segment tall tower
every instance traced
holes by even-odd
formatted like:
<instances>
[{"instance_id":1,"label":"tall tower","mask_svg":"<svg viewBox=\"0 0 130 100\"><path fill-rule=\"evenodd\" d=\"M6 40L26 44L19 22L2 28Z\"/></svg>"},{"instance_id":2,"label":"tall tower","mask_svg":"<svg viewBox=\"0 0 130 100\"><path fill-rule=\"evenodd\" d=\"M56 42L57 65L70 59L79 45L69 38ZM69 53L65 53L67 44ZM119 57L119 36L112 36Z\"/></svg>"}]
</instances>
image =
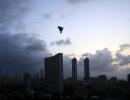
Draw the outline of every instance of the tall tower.
<instances>
[{"instance_id":1,"label":"tall tower","mask_svg":"<svg viewBox=\"0 0 130 100\"><path fill-rule=\"evenodd\" d=\"M72 60L72 79L75 83L77 80L77 60L78 59L74 58Z\"/></svg>"},{"instance_id":2,"label":"tall tower","mask_svg":"<svg viewBox=\"0 0 130 100\"><path fill-rule=\"evenodd\" d=\"M84 63L84 79L87 83L89 80L89 59L87 58L85 58Z\"/></svg>"},{"instance_id":3,"label":"tall tower","mask_svg":"<svg viewBox=\"0 0 130 100\"><path fill-rule=\"evenodd\" d=\"M63 93L63 54L61 53L59 53L54 56L49 57L44 59L45 61L45 79L46 83L45 86L46 84L45 88L46 92L53 93Z\"/></svg>"}]
</instances>

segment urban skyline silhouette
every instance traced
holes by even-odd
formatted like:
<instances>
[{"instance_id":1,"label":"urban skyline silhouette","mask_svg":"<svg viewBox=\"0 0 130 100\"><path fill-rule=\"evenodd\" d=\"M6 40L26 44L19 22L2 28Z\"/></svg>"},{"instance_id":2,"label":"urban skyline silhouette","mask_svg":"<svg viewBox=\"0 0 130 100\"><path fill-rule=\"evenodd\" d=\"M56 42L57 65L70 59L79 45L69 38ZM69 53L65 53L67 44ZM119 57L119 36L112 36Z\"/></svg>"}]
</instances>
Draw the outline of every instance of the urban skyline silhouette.
<instances>
[{"instance_id":1,"label":"urban skyline silhouette","mask_svg":"<svg viewBox=\"0 0 130 100\"><path fill-rule=\"evenodd\" d=\"M117 77L113 77L109 78L108 79L106 75L100 75L96 77L91 77L90 75L91 71L88 70L90 69L89 62L90 62L88 58L84 58L84 79L80 80L77 79L77 59L75 58L72 59L72 64L71 68L72 72L72 76L66 79L63 78L63 53L59 53L55 55L44 59L45 69L46 70L41 69L40 71L39 69L39 75L33 75L29 73L24 73L24 76L17 75L13 77L0 73L0 94L1 92L0 98L4 100L7 100L11 98L13 99L16 98L21 100L26 99L32 99L30 100L41 99L64 99L66 100L71 99L100 100L107 100L108 98L111 100L121 100L126 99L124 100L129 100L130 82L130 74L128 74L127 79L127 81L117 79ZM43 77L43 71L45 71L45 75Z\"/></svg>"},{"instance_id":2,"label":"urban skyline silhouette","mask_svg":"<svg viewBox=\"0 0 130 100\"><path fill-rule=\"evenodd\" d=\"M130 33L130 0L50 0L0 0L0 100L16 99L21 100L27 99L32 100L42 100L46 99L51 100L59 99L66 100L74 100L78 99L85 100L130 100Z\"/></svg>"}]
</instances>

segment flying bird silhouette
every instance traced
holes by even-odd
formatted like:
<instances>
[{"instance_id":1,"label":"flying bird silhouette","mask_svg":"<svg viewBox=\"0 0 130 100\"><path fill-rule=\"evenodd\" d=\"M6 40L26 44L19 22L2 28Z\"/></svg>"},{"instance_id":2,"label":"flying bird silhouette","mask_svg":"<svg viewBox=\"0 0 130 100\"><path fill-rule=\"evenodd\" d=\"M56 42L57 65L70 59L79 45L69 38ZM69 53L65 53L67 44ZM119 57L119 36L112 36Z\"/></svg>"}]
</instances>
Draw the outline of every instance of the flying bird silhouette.
<instances>
[{"instance_id":1,"label":"flying bird silhouette","mask_svg":"<svg viewBox=\"0 0 130 100\"><path fill-rule=\"evenodd\" d=\"M65 27L58 26L58 28L60 32L61 34L62 32L64 28Z\"/></svg>"}]
</instances>

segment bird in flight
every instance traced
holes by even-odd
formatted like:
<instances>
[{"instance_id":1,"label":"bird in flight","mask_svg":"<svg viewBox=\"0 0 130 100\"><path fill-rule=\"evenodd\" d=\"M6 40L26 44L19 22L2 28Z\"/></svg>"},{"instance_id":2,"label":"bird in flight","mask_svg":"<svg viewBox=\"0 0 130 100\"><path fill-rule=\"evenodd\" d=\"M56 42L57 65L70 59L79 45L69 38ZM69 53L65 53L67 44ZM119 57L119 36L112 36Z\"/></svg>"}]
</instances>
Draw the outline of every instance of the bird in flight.
<instances>
[{"instance_id":1,"label":"bird in flight","mask_svg":"<svg viewBox=\"0 0 130 100\"><path fill-rule=\"evenodd\" d=\"M64 28L65 27L58 26L58 28L60 32L61 34L62 32Z\"/></svg>"}]
</instances>

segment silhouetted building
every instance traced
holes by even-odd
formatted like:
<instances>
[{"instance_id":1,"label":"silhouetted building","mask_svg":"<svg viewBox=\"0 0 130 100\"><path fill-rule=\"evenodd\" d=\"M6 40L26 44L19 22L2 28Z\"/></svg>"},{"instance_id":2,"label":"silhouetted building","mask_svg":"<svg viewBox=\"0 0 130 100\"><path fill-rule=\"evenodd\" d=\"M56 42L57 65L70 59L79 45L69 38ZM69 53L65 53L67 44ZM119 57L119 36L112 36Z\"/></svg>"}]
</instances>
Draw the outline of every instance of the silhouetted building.
<instances>
[{"instance_id":1,"label":"silhouetted building","mask_svg":"<svg viewBox=\"0 0 130 100\"><path fill-rule=\"evenodd\" d=\"M77 80L77 60L78 59L74 58L72 60L72 78L73 82L76 82Z\"/></svg>"},{"instance_id":2,"label":"silhouetted building","mask_svg":"<svg viewBox=\"0 0 130 100\"><path fill-rule=\"evenodd\" d=\"M89 80L89 59L87 58L85 58L84 63L84 79L87 83Z\"/></svg>"},{"instance_id":3,"label":"silhouetted building","mask_svg":"<svg viewBox=\"0 0 130 100\"><path fill-rule=\"evenodd\" d=\"M127 79L130 84L130 72L127 76Z\"/></svg>"},{"instance_id":4,"label":"silhouetted building","mask_svg":"<svg viewBox=\"0 0 130 100\"><path fill-rule=\"evenodd\" d=\"M43 69L41 69L40 72L40 79L43 79Z\"/></svg>"},{"instance_id":5,"label":"silhouetted building","mask_svg":"<svg viewBox=\"0 0 130 100\"><path fill-rule=\"evenodd\" d=\"M40 79L40 77L39 73L36 73L32 75L32 77L35 81L36 80Z\"/></svg>"},{"instance_id":6,"label":"silhouetted building","mask_svg":"<svg viewBox=\"0 0 130 100\"><path fill-rule=\"evenodd\" d=\"M98 81L99 80L103 82L106 82L107 80L107 76L105 75L99 75L98 77Z\"/></svg>"},{"instance_id":7,"label":"silhouetted building","mask_svg":"<svg viewBox=\"0 0 130 100\"><path fill-rule=\"evenodd\" d=\"M2 75L2 70L0 66L0 78Z\"/></svg>"},{"instance_id":8,"label":"silhouetted building","mask_svg":"<svg viewBox=\"0 0 130 100\"><path fill-rule=\"evenodd\" d=\"M111 77L109 80L109 82L113 84L117 83L117 79L118 81L117 77Z\"/></svg>"},{"instance_id":9,"label":"silhouetted building","mask_svg":"<svg viewBox=\"0 0 130 100\"><path fill-rule=\"evenodd\" d=\"M59 53L54 56L43 59L45 60L45 80L46 84L45 88L46 92L53 93L62 93L63 91L63 54L61 53Z\"/></svg>"},{"instance_id":10,"label":"silhouetted building","mask_svg":"<svg viewBox=\"0 0 130 100\"><path fill-rule=\"evenodd\" d=\"M26 95L31 95L31 75L29 73L25 73L24 75L24 79L25 91Z\"/></svg>"}]
</instances>

